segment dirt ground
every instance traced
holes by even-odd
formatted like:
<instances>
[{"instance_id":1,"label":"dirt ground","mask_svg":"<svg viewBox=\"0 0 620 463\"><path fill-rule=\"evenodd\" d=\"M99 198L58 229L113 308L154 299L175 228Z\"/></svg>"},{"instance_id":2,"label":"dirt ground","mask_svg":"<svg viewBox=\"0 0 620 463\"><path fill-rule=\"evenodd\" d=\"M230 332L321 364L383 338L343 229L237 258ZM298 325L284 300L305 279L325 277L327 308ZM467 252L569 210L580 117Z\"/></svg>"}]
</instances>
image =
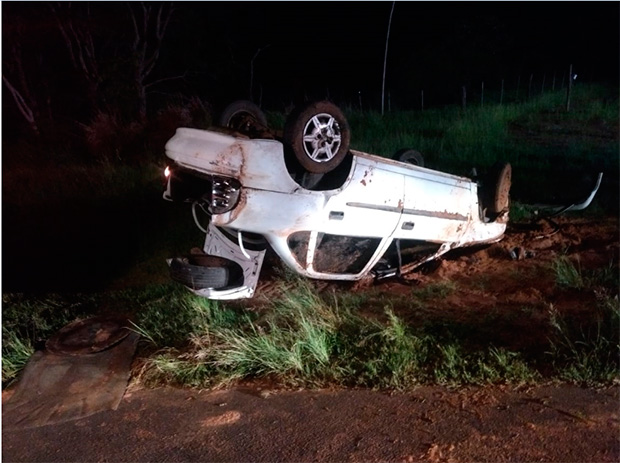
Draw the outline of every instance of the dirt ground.
<instances>
[{"instance_id":1,"label":"dirt ground","mask_svg":"<svg viewBox=\"0 0 620 463\"><path fill-rule=\"evenodd\" d=\"M620 460L618 388L597 390L566 386L542 386L529 389L517 390L504 387L451 389L424 386L407 393L387 393L364 390L302 390L296 391L268 390L257 387L203 392L175 389L135 390L127 392L117 411L105 411L77 421L25 430L2 430L2 461L7 462L151 462L160 461L183 462L201 461L254 462L264 461L299 462L381 461L400 462L528 462L541 461L564 462L616 462Z\"/></svg>"},{"instance_id":2,"label":"dirt ground","mask_svg":"<svg viewBox=\"0 0 620 463\"><path fill-rule=\"evenodd\" d=\"M2 429L2 458L4 462L163 461L291 461L497 462L501 461L620 462L620 389L618 385L599 389L553 384L530 387L420 387L408 392L393 393L364 390L288 390L258 383L224 390L202 391L163 388L151 390L131 386L116 411L108 411L67 423L22 430ZM572 218L567 216L533 226L510 226L503 241L483 248L458 251L423 270L400 280L332 284L316 283L319 290L368 292L371 298L392 302L397 313L410 323L432 320L470 324L484 341L526 352L539 352L548 336L549 307L587 320L596 297L595 291L579 291L557 288L549 265L561 254L570 257L584 272L619 264L619 218ZM453 282L452 291L434 296L421 308L412 311L409 303L411 292L444 281ZM259 288L258 298L268 298L276 289L266 277ZM380 316L382 305L373 304L364 309ZM3 404L12 392L3 391Z\"/></svg>"}]
</instances>

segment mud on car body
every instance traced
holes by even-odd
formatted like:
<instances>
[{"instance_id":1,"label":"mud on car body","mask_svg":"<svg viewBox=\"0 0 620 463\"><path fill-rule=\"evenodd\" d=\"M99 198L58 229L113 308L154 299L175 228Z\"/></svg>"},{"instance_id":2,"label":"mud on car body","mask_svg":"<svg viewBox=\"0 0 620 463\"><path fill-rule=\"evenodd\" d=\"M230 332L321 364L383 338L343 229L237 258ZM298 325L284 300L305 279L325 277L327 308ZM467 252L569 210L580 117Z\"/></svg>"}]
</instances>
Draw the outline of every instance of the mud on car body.
<instances>
[{"instance_id":1,"label":"mud on car body","mask_svg":"<svg viewBox=\"0 0 620 463\"><path fill-rule=\"evenodd\" d=\"M349 148L349 126L338 106L323 101L303 106L289 116L282 135L268 130L259 109L249 102L235 103L235 109L218 126L208 130L179 128L166 145L166 155L170 161L164 199L191 202L195 221L207 236L201 252L169 259L171 276L198 294L213 299L234 299L254 296L266 250L270 247L293 271L311 278L330 280L356 280L368 275L385 277L404 273L455 248L498 241L503 236L508 218L511 172L509 163L496 166L482 182L422 167L423 160L419 153L409 150L398 152L401 160L384 158ZM198 216L205 213L211 218L205 228Z\"/></svg>"}]
</instances>

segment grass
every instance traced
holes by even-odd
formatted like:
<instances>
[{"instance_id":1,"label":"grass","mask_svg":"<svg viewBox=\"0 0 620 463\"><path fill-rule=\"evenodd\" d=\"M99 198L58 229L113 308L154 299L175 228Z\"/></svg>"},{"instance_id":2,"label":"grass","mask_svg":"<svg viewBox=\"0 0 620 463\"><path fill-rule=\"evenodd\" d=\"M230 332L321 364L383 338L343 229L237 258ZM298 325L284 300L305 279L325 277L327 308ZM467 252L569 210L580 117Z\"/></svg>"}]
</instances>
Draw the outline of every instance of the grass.
<instances>
[{"instance_id":1,"label":"grass","mask_svg":"<svg viewBox=\"0 0 620 463\"><path fill-rule=\"evenodd\" d=\"M288 292L272 302L258 314L254 311L241 311L232 325L215 322L207 327L194 327L187 335L190 344L182 351L165 348L146 359L139 377L146 382L215 386L244 378L269 377L283 384L312 386L333 384L379 388L403 389L418 384L447 384L532 383L541 377L534 365L527 362L521 353L494 346L473 350L467 336L472 335L466 329L445 327L440 334L436 329L409 325L388 306L384 307L382 320L362 315L333 293L319 296L309 282L297 278L292 287L287 281Z\"/></svg>"},{"instance_id":2,"label":"grass","mask_svg":"<svg viewBox=\"0 0 620 463\"><path fill-rule=\"evenodd\" d=\"M318 293L310 281L288 275L281 279L284 291L265 306L255 307L250 304L219 303L196 296L177 285L153 285L139 289L60 297L53 295L31 298L21 295L4 295L3 358L3 380L5 384L14 379L38 344L64 323L79 315L84 316L101 306L122 307L134 314L134 329L142 335L136 379L148 385L163 383L196 387L216 387L244 379L267 378L284 385L319 386L334 385L390 389L406 389L419 384L531 384L546 378L588 384L607 384L618 377L618 335L620 313L617 297L600 289L593 323L587 325L559 312L549 311L548 320L551 330L547 352L535 358L502 345L480 342L480 328L470 323L406 322L388 302L373 315L360 313L360 305L377 302L373 297L361 298L339 293ZM439 284L426 291L414 291L411 309L426 313L435 296L459 290L455 286Z\"/></svg>"},{"instance_id":3,"label":"grass","mask_svg":"<svg viewBox=\"0 0 620 463\"><path fill-rule=\"evenodd\" d=\"M605 268L586 271L581 268L579 259L572 260L564 255L557 258L552 265L556 278L556 284L562 289L594 292L596 301L589 311L587 321L578 323L561 313L551 305L549 309L549 322L552 328L552 336L550 342L551 349L548 353L562 380L590 385L600 382L611 382L620 378L620 304L617 291L618 269L611 265Z\"/></svg>"},{"instance_id":4,"label":"grass","mask_svg":"<svg viewBox=\"0 0 620 463\"><path fill-rule=\"evenodd\" d=\"M53 294L35 296L20 294L3 294L2 303L2 380L3 386L15 379L37 348L41 348L49 337L62 327L77 318L84 317L94 311L94 300L90 295L80 294L70 296Z\"/></svg>"},{"instance_id":5,"label":"grass","mask_svg":"<svg viewBox=\"0 0 620 463\"><path fill-rule=\"evenodd\" d=\"M582 269L580 259L578 255L572 259L566 255L561 255L552 262L552 268L554 272L556 283L559 287L563 288L583 290L583 289L612 288L616 287L618 280L618 268L614 265L613 261L607 266L591 270Z\"/></svg>"},{"instance_id":6,"label":"grass","mask_svg":"<svg viewBox=\"0 0 620 463\"><path fill-rule=\"evenodd\" d=\"M550 343L551 349L548 353L555 368L558 372L559 379L573 383L588 385L594 385L616 381L620 380L620 306L617 295L613 298L606 296L597 305L592 313L593 321L584 325L574 323L554 310L553 305L550 309L550 323L553 329L552 339Z\"/></svg>"},{"instance_id":7,"label":"grass","mask_svg":"<svg viewBox=\"0 0 620 463\"><path fill-rule=\"evenodd\" d=\"M3 337L2 358L2 381L3 385L12 381L26 365L31 356L34 354L35 350L30 340L26 337L21 337L15 332L9 329L3 327L2 332Z\"/></svg>"},{"instance_id":8,"label":"grass","mask_svg":"<svg viewBox=\"0 0 620 463\"><path fill-rule=\"evenodd\" d=\"M444 280L437 282L428 284L421 288L414 288L412 291L413 295L423 301L428 301L437 298L443 299L456 291L457 287L456 283L450 280Z\"/></svg>"}]
</instances>

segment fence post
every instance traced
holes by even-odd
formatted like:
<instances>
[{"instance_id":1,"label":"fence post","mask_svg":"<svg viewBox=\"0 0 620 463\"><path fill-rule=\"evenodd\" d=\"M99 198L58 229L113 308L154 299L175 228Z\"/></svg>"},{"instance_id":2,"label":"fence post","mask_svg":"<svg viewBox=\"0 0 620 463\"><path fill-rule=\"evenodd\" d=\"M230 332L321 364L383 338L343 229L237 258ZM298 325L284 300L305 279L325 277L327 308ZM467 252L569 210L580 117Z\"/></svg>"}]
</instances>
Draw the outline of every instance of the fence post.
<instances>
[{"instance_id":1,"label":"fence post","mask_svg":"<svg viewBox=\"0 0 620 463\"><path fill-rule=\"evenodd\" d=\"M501 82L500 102L500 107L503 103L504 89L504 79L502 79Z\"/></svg>"},{"instance_id":2,"label":"fence post","mask_svg":"<svg viewBox=\"0 0 620 463\"><path fill-rule=\"evenodd\" d=\"M572 80L573 82L572 73L572 63L569 67L568 82L567 92L566 105L566 111L569 112L570 108L570 102L572 87Z\"/></svg>"},{"instance_id":3,"label":"fence post","mask_svg":"<svg viewBox=\"0 0 620 463\"><path fill-rule=\"evenodd\" d=\"M543 76L542 84L541 93L544 94L545 81L546 77L546 73L544 73Z\"/></svg>"},{"instance_id":4,"label":"fence post","mask_svg":"<svg viewBox=\"0 0 620 463\"><path fill-rule=\"evenodd\" d=\"M530 100L531 96L531 90L533 78L533 72L530 76L528 87L527 100Z\"/></svg>"},{"instance_id":5,"label":"fence post","mask_svg":"<svg viewBox=\"0 0 620 463\"><path fill-rule=\"evenodd\" d=\"M386 71L388 47L390 32L392 18L395 5L395 1L393 1L390 13L387 33L385 45L384 63L383 70L382 88L381 111L382 116L384 113L385 89Z\"/></svg>"},{"instance_id":6,"label":"fence post","mask_svg":"<svg viewBox=\"0 0 620 463\"><path fill-rule=\"evenodd\" d=\"M552 87L552 91L555 91L556 72L554 69L553 76Z\"/></svg>"},{"instance_id":7,"label":"fence post","mask_svg":"<svg viewBox=\"0 0 620 463\"><path fill-rule=\"evenodd\" d=\"M462 86L462 106L463 110L466 110L466 86Z\"/></svg>"},{"instance_id":8,"label":"fence post","mask_svg":"<svg viewBox=\"0 0 620 463\"><path fill-rule=\"evenodd\" d=\"M482 82L481 87L481 107L483 107L484 101L484 82Z\"/></svg>"}]
</instances>

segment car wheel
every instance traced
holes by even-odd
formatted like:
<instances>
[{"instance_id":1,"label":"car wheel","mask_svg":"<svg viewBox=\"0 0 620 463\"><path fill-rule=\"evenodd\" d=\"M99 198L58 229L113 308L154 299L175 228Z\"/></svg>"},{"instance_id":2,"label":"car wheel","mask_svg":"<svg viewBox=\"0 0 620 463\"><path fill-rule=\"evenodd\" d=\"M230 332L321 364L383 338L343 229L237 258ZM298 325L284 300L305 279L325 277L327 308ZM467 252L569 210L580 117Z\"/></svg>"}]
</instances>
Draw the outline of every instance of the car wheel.
<instances>
[{"instance_id":1,"label":"car wheel","mask_svg":"<svg viewBox=\"0 0 620 463\"><path fill-rule=\"evenodd\" d=\"M316 173L327 173L336 168L343 160L349 151L350 131L346 118L340 109L332 103L327 101L321 101L308 104L299 108L288 117L284 130L284 140L286 147L292 151L297 161L307 172Z\"/></svg>"},{"instance_id":2,"label":"car wheel","mask_svg":"<svg viewBox=\"0 0 620 463\"><path fill-rule=\"evenodd\" d=\"M244 134L250 135L267 130L267 122L266 117L262 110L255 104L250 101L244 100L239 100L232 103L225 108L221 114L218 123L221 127L227 127Z\"/></svg>"},{"instance_id":3,"label":"car wheel","mask_svg":"<svg viewBox=\"0 0 620 463\"><path fill-rule=\"evenodd\" d=\"M497 162L491 169L489 175L489 187L492 188L493 198L489 205L489 212L495 214L499 214L508 210L510 205L510 198L509 194L511 186L511 176L512 172L511 165L505 162Z\"/></svg>"},{"instance_id":4,"label":"car wheel","mask_svg":"<svg viewBox=\"0 0 620 463\"><path fill-rule=\"evenodd\" d=\"M227 286L232 279L232 273L231 261L213 256L203 255L190 255L189 257L172 259L169 265L170 275L172 279L194 290L209 288L219 289Z\"/></svg>"},{"instance_id":5,"label":"car wheel","mask_svg":"<svg viewBox=\"0 0 620 463\"><path fill-rule=\"evenodd\" d=\"M424 159L422 154L415 150L411 149L401 149L395 153L393 159L406 163L422 167L424 167Z\"/></svg>"}]
</instances>

